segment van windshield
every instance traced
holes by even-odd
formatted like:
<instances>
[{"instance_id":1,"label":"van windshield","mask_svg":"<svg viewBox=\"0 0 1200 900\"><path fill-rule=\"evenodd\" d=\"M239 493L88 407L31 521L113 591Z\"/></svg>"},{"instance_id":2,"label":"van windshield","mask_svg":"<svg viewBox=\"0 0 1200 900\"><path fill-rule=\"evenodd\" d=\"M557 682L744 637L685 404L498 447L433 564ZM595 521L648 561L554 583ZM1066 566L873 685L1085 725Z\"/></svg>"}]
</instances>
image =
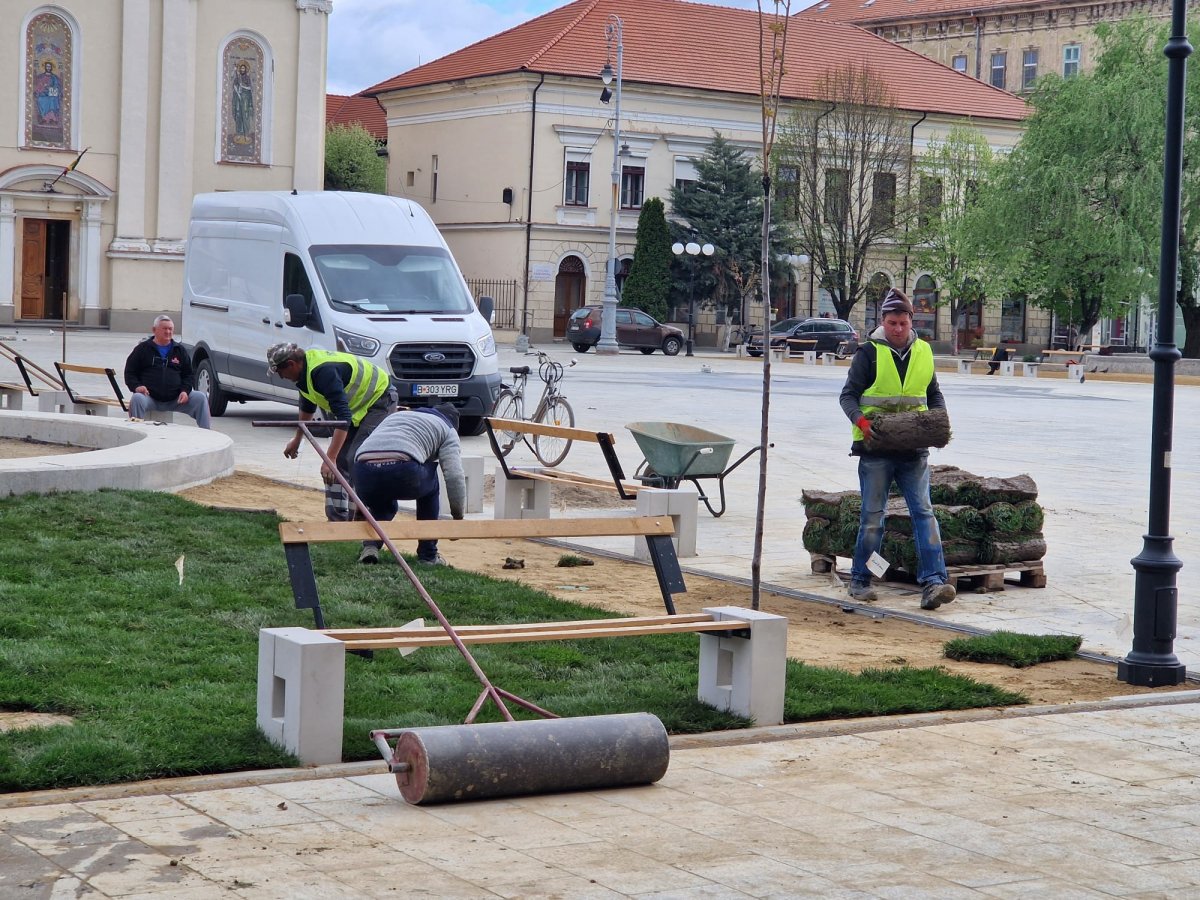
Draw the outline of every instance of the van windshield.
<instances>
[{"instance_id":1,"label":"van windshield","mask_svg":"<svg viewBox=\"0 0 1200 900\"><path fill-rule=\"evenodd\" d=\"M422 314L467 313L476 308L449 253L442 248L428 247L358 245L313 245L310 252L326 294L333 308L340 311L365 314Z\"/></svg>"}]
</instances>

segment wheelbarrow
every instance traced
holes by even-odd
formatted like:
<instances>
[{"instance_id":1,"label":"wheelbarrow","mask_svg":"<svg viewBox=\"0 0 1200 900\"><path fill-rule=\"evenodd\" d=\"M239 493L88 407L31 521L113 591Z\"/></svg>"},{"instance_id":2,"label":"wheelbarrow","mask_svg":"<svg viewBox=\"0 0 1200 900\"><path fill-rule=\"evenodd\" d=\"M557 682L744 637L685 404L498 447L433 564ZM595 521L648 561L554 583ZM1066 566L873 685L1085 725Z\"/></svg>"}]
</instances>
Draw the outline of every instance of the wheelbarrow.
<instances>
[{"instance_id":1,"label":"wheelbarrow","mask_svg":"<svg viewBox=\"0 0 1200 900\"><path fill-rule=\"evenodd\" d=\"M727 465L735 444L734 439L690 425L667 422L635 422L627 425L645 458L634 475L644 486L674 489L683 481L690 481L697 489L699 498L714 517L719 517L726 511L724 479L751 456L763 449L758 445L744 454L731 465ZM716 510L699 483L703 479L717 479L721 503Z\"/></svg>"}]
</instances>

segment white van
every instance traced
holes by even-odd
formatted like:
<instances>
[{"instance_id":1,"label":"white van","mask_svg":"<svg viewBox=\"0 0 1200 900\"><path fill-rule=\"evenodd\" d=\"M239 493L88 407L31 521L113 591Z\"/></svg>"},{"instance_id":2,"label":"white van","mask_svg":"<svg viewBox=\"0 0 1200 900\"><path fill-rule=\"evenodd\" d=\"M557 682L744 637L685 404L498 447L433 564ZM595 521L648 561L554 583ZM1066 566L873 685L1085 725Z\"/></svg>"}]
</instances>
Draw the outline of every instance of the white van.
<instances>
[{"instance_id":1,"label":"white van","mask_svg":"<svg viewBox=\"0 0 1200 900\"><path fill-rule=\"evenodd\" d=\"M290 341L306 349L344 350L368 359L390 373L404 406L453 402L460 410L460 430L465 434L481 433L483 417L491 414L501 384L496 346L488 321L490 307L481 315L447 246L427 212L410 200L374 194L329 192L221 192L195 196L187 240L181 329L193 362L196 388L208 392L212 415L223 416L230 401L270 399L298 405L296 385L269 372L264 351L275 342Z\"/></svg>"}]
</instances>

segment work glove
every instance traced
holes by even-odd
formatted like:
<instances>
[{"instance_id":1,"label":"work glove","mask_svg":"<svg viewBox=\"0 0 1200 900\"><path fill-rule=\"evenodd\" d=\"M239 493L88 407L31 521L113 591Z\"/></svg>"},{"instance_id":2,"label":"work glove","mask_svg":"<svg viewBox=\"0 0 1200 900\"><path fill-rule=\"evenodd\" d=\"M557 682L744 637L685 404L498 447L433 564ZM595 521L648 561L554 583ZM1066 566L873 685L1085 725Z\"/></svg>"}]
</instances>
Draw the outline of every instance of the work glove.
<instances>
[{"instance_id":1,"label":"work glove","mask_svg":"<svg viewBox=\"0 0 1200 900\"><path fill-rule=\"evenodd\" d=\"M869 442L873 436L872 431L872 421L865 416L860 416L855 423L862 433L864 442Z\"/></svg>"}]
</instances>

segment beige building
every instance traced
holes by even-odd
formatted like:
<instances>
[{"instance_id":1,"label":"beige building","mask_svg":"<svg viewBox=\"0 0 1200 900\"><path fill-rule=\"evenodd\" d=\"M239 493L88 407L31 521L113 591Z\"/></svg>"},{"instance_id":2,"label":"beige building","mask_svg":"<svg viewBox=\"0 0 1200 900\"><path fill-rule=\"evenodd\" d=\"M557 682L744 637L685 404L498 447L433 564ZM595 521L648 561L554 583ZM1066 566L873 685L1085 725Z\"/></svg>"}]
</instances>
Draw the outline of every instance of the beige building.
<instances>
[{"instance_id":1,"label":"beige building","mask_svg":"<svg viewBox=\"0 0 1200 900\"><path fill-rule=\"evenodd\" d=\"M761 154L760 104L758 94L758 21L756 12L667 0L581 0L363 91L378 98L388 118L389 192L412 198L431 211L469 280L514 283L517 294L509 322L535 340L562 336L573 309L602 302L611 216L617 216L617 256L623 263L632 257L638 215L645 198L668 197L670 186L695 179L695 164L717 131L756 158ZM784 86L785 108L814 103L816 83L832 60L868 62L885 75L901 109L911 116L911 151L918 155L955 125L970 122L998 149L1010 149L1019 138L1027 106L1016 97L960 76L852 26L796 21L789 36ZM872 270L877 283L924 291L927 301L936 302L938 287L928 274L910 268L899 242L881 248ZM801 265L790 294L777 305L776 316L816 315L833 307ZM623 66L619 144L614 148L614 103L602 104L600 71L607 61L616 68L619 18ZM1017 341L1036 343L1048 337L1046 316L1023 306L1006 314ZM955 328L945 309L929 309L928 328L939 339L950 339ZM1000 336L1002 313L998 307L980 315L994 340ZM703 316L698 343L718 341L718 322ZM851 315L856 325L868 325L871 311L860 303ZM613 204L614 151L619 151L617 203ZM701 235L719 248L721 235Z\"/></svg>"},{"instance_id":2,"label":"beige building","mask_svg":"<svg viewBox=\"0 0 1200 900\"><path fill-rule=\"evenodd\" d=\"M1166 21L1170 16L1169 0L1127 0L1099 3L1052 0L877 0L823 0L796 14L796 20L853 23L875 34L991 85L1017 93L1027 93L1038 76L1050 72L1066 77L1092 69L1100 44L1094 30L1099 23L1112 23L1138 14Z\"/></svg>"},{"instance_id":3,"label":"beige building","mask_svg":"<svg viewBox=\"0 0 1200 900\"><path fill-rule=\"evenodd\" d=\"M142 331L155 311L179 311L182 292L182 259L191 202L196 192L241 189L320 189L322 185L326 32L332 0L62 0L46 3L3 0L0 22L0 66L11 88L0 94L0 323L65 322Z\"/></svg>"}]
</instances>

